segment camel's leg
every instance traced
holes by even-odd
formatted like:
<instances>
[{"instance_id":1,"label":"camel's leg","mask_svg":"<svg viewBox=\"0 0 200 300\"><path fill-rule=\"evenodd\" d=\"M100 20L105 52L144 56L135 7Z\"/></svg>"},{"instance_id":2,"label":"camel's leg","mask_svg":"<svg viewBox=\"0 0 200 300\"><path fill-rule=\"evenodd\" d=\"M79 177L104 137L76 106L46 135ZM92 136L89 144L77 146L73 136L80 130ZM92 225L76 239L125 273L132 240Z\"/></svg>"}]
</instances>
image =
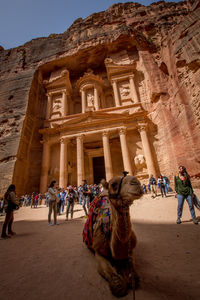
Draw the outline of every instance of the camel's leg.
<instances>
[{"instance_id":1,"label":"camel's leg","mask_svg":"<svg viewBox=\"0 0 200 300\"><path fill-rule=\"evenodd\" d=\"M133 255L131 259L131 257L125 261L123 261L121 262L117 269L119 273L123 276L128 285L129 289L130 288L136 289L138 287L139 283L139 277L136 271L135 266L134 258Z\"/></svg>"},{"instance_id":2,"label":"camel's leg","mask_svg":"<svg viewBox=\"0 0 200 300\"><path fill-rule=\"evenodd\" d=\"M117 273L116 269L113 267L109 261L100 255L96 252L95 255L97 263L98 272L109 282L109 284L111 291L115 296L120 297L121 297L127 294L127 283L123 277Z\"/></svg>"}]
</instances>

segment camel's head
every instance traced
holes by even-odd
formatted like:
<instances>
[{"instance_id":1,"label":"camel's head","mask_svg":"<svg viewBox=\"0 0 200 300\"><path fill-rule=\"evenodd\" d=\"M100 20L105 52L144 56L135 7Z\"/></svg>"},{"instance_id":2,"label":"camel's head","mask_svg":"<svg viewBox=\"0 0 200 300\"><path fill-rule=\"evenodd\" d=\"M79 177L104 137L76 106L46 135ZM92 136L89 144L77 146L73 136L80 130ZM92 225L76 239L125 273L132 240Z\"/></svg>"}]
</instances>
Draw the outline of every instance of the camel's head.
<instances>
[{"instance_id":1,"label":"camel's head","mask_svg":"<svg viewBox=\"0 0 200 300\"><path fill-rule=\"evenodd\" d=\"M116 207L120 207L125 206L123 207L128 207L132 204L134 200L139 199L143 194L143 190L139 181L135 176L125 176L123 179L119 176L115 176L109 181L109 185L108 189L109 193L109 197L111 200L112 204ZM120 186L120 181L121 183L121 189Z\"/></svg>"}]
</instances>

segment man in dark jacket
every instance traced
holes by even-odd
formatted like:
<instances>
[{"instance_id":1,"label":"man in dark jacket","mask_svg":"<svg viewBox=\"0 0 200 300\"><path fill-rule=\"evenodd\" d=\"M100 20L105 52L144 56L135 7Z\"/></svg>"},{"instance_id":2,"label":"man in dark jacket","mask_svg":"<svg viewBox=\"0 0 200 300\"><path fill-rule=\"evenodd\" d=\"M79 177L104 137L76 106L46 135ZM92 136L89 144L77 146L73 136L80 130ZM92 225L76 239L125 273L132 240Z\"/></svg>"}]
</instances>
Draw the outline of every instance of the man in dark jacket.
<instances>
[{"instance_id":1,"label":"man in dark jacket","mask_svg":"<svg viewBox=\"0 0 200 300\"><path fill-rule=\"evenodd\" d=\"M88 215L89 203L89 196L90 190L89 192L89 187L86 180L83 180L83 190L82 188L83 192L83 208L85 212L86 217ZM86 208L87 205L87 210Z\"/></svg>"},{"instance_id":2,"label":"man in dark jacket","mask_svg":"<svg viewBox=\"0 0 200 300\"><path fill-rule=\"evenodd\" d=\"M151 175L149 181L150 186L151 190L151 197L154 198L157 196L157 188L156 183L157 185L156 179L152 176L154 175Z\"/></svg>"},{"instance_id":3,"label":"man in dark jacket","mask_svg":"<svg viewBox=\"0 0 200 300\"><path fill-rule=\"evenodd\" d=\"M71 219L73 219L73 214L74 204L76 196L76 194L72 186L69 186L68 188L68 192L66 196L67 202L66 215L66 219L65 219L67 222L68 218L69 210L71 213Z\"/></svg>"}]
</instances>

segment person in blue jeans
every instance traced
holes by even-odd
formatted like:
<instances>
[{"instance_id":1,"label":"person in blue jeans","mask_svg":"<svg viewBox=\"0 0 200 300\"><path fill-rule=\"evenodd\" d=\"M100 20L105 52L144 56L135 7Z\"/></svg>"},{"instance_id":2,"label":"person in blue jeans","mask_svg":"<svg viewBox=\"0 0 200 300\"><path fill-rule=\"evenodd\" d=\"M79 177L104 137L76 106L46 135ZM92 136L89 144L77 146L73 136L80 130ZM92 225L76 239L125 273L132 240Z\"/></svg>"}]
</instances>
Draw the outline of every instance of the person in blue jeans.
<instances>
[{"instance_id":1,"label":"person in blue jeans","mask_svg":"<svg viewBox=\"0 0 200 300\"><path fill-rule=\"evenodd\" d=\"M86 216L88 215L89 207L89 196L90 190L89 192L89 187L86 180L84 178L83 182L83 186L82 191L83 189L82 205ZM86 207L87 205L87 209Z\"/></svg>"},{"instance_id":2,"label":"person in blue jeans","mask_svg":"<svg viewBox=\"0 0 200 300\"><path fill-rule=\"evenodd\" d=\"M65 203L66 196L66 192L63 188L61 198L61 205L60 212L61 210L63 214L64 211Z\"/></svg>"},{"instance_id":3,"label":"person in blue jeans","mask_svg":"<svg viewBox=\"0 0 200 300\"><path fill-rule=\"evenodd\" d=\"M179 166L179 172L177 176L176 175L174 179L175 185L175 190L177 194L178 203L177 212L177 219L176 223L179 224L181 224L181 220L184 202L185 198L187 202L189 207L192 218L195 225L198 225L198 222L196 218L193 202L192 200L193 192L192 183L191 185L190 177L187 172L185 167L183 166Z\"/></svg>"},{"instance_id":4,"label":"person in blue jeans","mask_svg":"<svg viewBox=\"0 0 200 300\"><path fill-rule=\"evenodd\" d=\"M66 218L65 221L68 221L68 216L70 210L71 213L71 219L73 219L73 212L74 206L76 195L74 190L72 186L69 186L68 188L68 192L66 196L67 202L66 214Z\"/></svg>"}]
</instances>

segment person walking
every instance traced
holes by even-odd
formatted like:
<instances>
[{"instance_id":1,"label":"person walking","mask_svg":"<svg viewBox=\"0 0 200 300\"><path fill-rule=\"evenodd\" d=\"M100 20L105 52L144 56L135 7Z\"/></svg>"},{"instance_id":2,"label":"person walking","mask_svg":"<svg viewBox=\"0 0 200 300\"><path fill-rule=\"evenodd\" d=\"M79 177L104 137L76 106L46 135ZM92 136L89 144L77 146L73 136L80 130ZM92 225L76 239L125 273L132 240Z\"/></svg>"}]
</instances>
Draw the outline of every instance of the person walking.
<instances>
[{"instance_id":1,"label":"person walking","mask_svg":"<svg viewBox=\"0 0 200 300\"><path fill-rule=\"evenodd\" d=\"M19 208L19 203L16 197L15 186L14 184L11 184L8 188L4 196L4 206L6 214L5 219L2 230L1 238L7 239L5 238L10 238L11 236L17 234L12 230L12 226L14 219L14 215L13 211ZM8 236L6 232L8 227Z\"/></svg>"},{"instance_id":2,"label":"person walking","mask_svg":"<svg viewBox=\"0 0 200 300\"><path fill-rule=\"evenodd\" d=\"M83 183L83 199L82 197L83 201L82 204L85 214L86 217L88 215L89 205L89 196L90 190L89 192L89 187L86 180L84 178ZM87 209L86 207L87 205Z\"/></svg>"},{"instance_id":3,"label":"person walking","mask_svg":"<svg viewBox=\"0 0 200 300\"><path fill-rule=\"evenodd\" d=\"M34 198L34 208L37 208L39 199L39 195L37 192Z\"/></svg>"},{"instance_id":4,"label":"person walking","mask_svg":"<svg viewBox=\"0 0 200 300\"><path fill-rule=\"evenodd\" d=\"M149 181L151 192L151 197L154 198L157 196L157 192L156 185L157 184L156 179L152 176L154 175L151 175Z\"/></svg>"},{"instance_id":5,"label":"person walking","mask_svg":"<svg viewBox=\"0 0 200 300\"><path fill-rule=\"evenodd\" d=\"M147 188L145 182L142 186L144 193L147 194Z\"/></svg>"},{"instance_id":6,"label":"person walking","mask_svg":"<svg viewBox=\"0 0 200 300\"><path fill-rule=\"evenodd\" d=\"M179 166L179 172L177 176L175 176L174 180L175 186L175 190L177 194L178 203L177 212L177 219L176 223L179 224L181 224L181 220L184 202L185 198L187 202L189 207L192 218L195 225L198 225L198 221L197 221L193 203L192 198L193 194L193 190L189 175L187 172L185 167L183 166Z\"/></svg>"},{"instance_id":7,"label":"person walking","mask_svg":"<svg viewBox=\"0 0 200 300\"><path fill-rule=\"evenodd\" d=\"M172 191L172 189L170 187L170 180L167 178L169 177L163 176L163 179L165 188L165 192L166 194Z\"/></svg>"},{"instance_id":8,"label":"person walking","mask_svg":"<svg viewBox=\"0 0 200 300\"><path fill-rule=\"evenodd\" d=\"M61 215L61 205L62 193L60 188L57 195L57 200L58 198L57 203L57 215Z\"/></svg>"},{"instance_id":9,"label":"person walking","mask_svg":"<svg viewBox=\"0 0 200 300\"><path fill-rule=\"evenodd\" d=\"M78 196L79 204L82 205L83 192L82 185L79 185L77 191L78 189Z\"/></svg>"},{"instance_id":10,"label":"person walking","mask_svg":"<svg viewBox=\"0 0 200 300\"><path fill-rule=\"evenodd\" d=\"M158 181L159 188L161 192L162 198L165 194L165 197L167 197L166 193L165 188L163 177L161 174L158 178L157 183Z\"/></svg>"},{"instance_id":11,"label":"person walking","mask_svg":"<svg viewBox=\"0 0 200 300\"><path fill-rule=\"evenodd\" d=\"M50 226L55 225L58 225L57 220L57 190L55 186L56 182L57 181L53 180L50 185L48 189L49 201L49 208L48 219L48 223ZM51 216L53 210L54 216L54 224L51 221Z\"/></svg>"},{"instance_id":12,"label":"person walking","mask_svg":"<svg viewBox=\"0 0 200 300\"><path fill-rule=\"evenodd\" d=\"M64 211L65 205L66 193L66 192L63 188L61 196L61 211L63 214Z\"/></svg>"},{"instance_id":13,"label":"person walking","mask_svg":"<svg viewBox=\"0 0 200 300\"><path fill-rule=\"evenodd\" d=\"M68 219L69 209L71 213L71 219L73 219L73 214L74 204L76 196L76 194L72 186L69 186L68 188L68 192L66 197L67 199L66 217L65 221L66 220L67 221Z\"/></svg>"}]
</instances>

